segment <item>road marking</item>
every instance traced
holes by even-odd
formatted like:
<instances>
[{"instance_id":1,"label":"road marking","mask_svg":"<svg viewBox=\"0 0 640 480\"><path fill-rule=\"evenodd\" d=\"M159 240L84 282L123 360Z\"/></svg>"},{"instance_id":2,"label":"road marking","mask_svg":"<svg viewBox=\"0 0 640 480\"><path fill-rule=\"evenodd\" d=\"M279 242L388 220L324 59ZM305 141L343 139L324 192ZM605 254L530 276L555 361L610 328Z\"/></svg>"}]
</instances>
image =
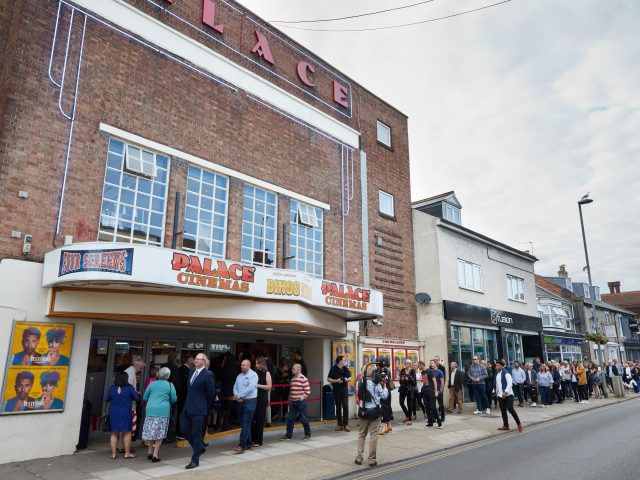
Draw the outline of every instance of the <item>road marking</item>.
<instances>
[{"instance_id":1,"label":"road marking","mask_svg":"<svg viewBox=\"0 0 640 480\"><path fill-rule=\"evenodd\" d=\"M594 409L590 409L579 413L544 422L525 429L522 434L516 430L512 432L489 439L480 439L468 445L457 447L441 452L433 454L426 458L414 461L410 463L394 466L359 476L353 477L359 480L366 480L388 475L392 473L438 460L496 443L516 437L528 432L535 431L554 425L575 419L586 415L592 413ZM627 402L618 402L617 404L605 405L599 408L618 407Z\"/></svg>"}]
</instances>

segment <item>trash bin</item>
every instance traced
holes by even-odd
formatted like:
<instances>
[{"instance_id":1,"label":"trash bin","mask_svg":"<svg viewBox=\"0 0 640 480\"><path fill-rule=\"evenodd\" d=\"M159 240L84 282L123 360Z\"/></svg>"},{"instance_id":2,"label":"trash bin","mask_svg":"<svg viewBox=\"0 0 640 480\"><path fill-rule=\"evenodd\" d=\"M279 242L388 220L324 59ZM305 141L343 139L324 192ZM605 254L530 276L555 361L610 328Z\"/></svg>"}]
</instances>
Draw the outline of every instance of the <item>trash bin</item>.
<instances>
[{"instance_id":1,"label":"trash bin","mask_svg":"<svg viewBox=\"0 0 640 480\"><path fill-rule=\"evenodd\" d=\"M90 424L91 412L92 405L90 401L86 400L83 404L79 434L78 442L76 447L78 450L82 449L86 449L88 445L88 441Z\"/></svg>"},{"instance_id":2,"label":"trash bin","mask_svg":"<svg viewBox=\"0 0 640 480\"><path fill-rule=\"evenodd\" d=\"M323 392L323 398L322 402L323 410L323 420L331 420L335 419L335 402L331 385L325 385L322 390Z\"/></svg>"},{"instance_id":3,"label":"trash bin","mask_svg":"<svg viewBox=\"0 0 640 480\"><path fill-rule=\"evenodd\" d=\"M623 383L622 381L622 377L620 376L612 376L612 382L614 394L615 397L621 398L625 396Z\"/></svg>"}]
</instances>

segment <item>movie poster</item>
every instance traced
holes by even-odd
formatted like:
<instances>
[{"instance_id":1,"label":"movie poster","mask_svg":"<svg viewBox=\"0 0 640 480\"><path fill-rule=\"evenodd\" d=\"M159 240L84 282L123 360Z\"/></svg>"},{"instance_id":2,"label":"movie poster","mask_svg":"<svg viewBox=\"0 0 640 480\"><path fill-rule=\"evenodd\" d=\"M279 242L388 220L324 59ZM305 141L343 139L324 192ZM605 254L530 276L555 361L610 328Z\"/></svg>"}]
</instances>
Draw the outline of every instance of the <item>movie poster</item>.
<instances>
[{"instance_id":1,"label":"movie poster","mask_svg":"<svg viewBox=\"0 0 640 480\"><path fill-rule=\"evenodd\" d=\"M415 367L419 360L419 351L417 350L408 349L406 350L407 354L406 356L408 361L409 359Z\"/></svg>"},{"instance_id":2,"label":"movie poster","mask_svg":"<svg viewBox=\"0 0 640 480\"><path fill-rule=\"evenodd\" d=\"M406 349L393 349L393 357L394 361L393 366L393 378L396 382L400 380L400 372L404 367L405 362L406 358Z\"/></svg>"},{"instance_id":3,"label":"movie poster","mask_svg":"<svg viewBox=\"0 0 640 480\"><path fill-rule=\"evenodd\" d=\"M65 404L74 327L72 324L65 324L15 321L13 330L4 381L0 414L12 414L63 411Z\"/></svg>"},{"instance_id":4,"label":"movie poster","mask_svg":"<svg viewBox=\"0 0 640 480\"><path fill-rule=\"evenodd\" d=\"M392 352L391 349L387 348L378 348L378 357L377 361L380 362L384 361L385 364L389 370L391 376L393 374L392 369L393 365L391 361L392 356Z\"/></svg>"},{"instance_id":5,"label":"movie poster","mask_svg":"<svg viewBox=\"0 0 640 480\"><path fill-rule=\"evenodd\" d=\"M373 363L377 361L377 349L374 347L368 347L364 346L366 347L362 347L362 365L363 367L369 363Z\"/></svg>"},{"instance_id":6,"label":"movie poster","mask_svg":"<svg viewBox=\"0 0 640 480\"><path fill-rule=\"evenodd\" d=\"M341 355L345 357L345 365L351 373L351 378L349 384L349 395L353 394L355 390L356 378L356 371L354 342L351 340L340 340L338 341L333 341L332 351L333 350L333 361L337 356Z\"/></svg>"}]
</instances>

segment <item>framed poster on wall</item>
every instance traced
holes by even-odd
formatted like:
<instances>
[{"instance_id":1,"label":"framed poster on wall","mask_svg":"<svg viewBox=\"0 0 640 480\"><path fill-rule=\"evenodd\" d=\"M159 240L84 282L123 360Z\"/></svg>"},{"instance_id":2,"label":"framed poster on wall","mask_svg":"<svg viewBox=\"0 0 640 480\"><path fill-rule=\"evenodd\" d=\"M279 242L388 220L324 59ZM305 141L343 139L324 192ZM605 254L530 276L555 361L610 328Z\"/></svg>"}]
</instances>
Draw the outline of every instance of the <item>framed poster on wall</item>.
<instances>
[{"instance_id":1,"label":"framed poster on wall","mask_svg":"<svg viewBox=\"0 0 640 480\"><path fill-rule=\"evenodd\" d=\"M406 349L393 349L393 378L396 382L400 380L400 372L404 367L405 362L406 358Z\"/></svg>"},{"instance_id":2,"label":"framed poster on wall","mask_svg":"<svg viewBox=\"0 0 640 480\"><path fill-rule=\"evenodd\" d=\"M333 356L332 361L335 362L335 358L341 355L345 357L345 365L351 373L351 377L349 383L349 394L354 394L356 379L354 350L354 342L351 340L339 340L332 342L332 346Z\"/></svg>"},{"instance_id":3,"label":"framed poster on wall","mask_svg":"<svg viewBox=\"0 0 640 480\"><path fill-rule=\"evenodd\" d=\"M14 321L2 392L1 415L64 411L66 396L74 328L74 324L67 324Z\"/></svg>"}]
</instances>

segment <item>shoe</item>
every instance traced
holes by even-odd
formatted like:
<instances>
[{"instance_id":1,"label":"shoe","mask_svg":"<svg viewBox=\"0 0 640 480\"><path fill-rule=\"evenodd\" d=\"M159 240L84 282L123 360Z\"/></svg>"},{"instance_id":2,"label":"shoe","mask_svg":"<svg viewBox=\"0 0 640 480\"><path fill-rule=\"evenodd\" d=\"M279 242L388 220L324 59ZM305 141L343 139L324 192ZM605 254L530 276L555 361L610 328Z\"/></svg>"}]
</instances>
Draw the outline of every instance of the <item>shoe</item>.
<instances>
[{"instance_id":1,"label":"shoe","mask_svg":"<svg viewBox=\"0 0 640 480\"><path fill-rule=\"evenodd\" d=\"M209 443L208 442L204 442L204 440L202 443L204 447L209 447Z\"/></svg>"},{"instance_id":2,"label":"shoe","mask_svg":"<svg viewBox=\"0 0 640 480\"><path fill-rule=\"evenodd\" d=\"M234 448L235 455L236 454L243 454L245 450L243 447L237 446L239 447Z\"/></svg>"},{"instance_id":3,"label":"shoe","mask_svg":"<svg viewBox=\"0 0 640 480\"><path fill-rule=\"evenodd\" d=\"M427 427L433 427L433 423L428 423L424 426Z\"/></svg>"},{"instance_id":4,"label":"shoe","mask_svg":"<svg viewBox=\"0 0 640 480\"><path fill-rule=\"evenodd\" d=\"M491 412L490 408L487 408L486 410L486 414L489 415Z\"/></svg>"},{"instance_id":5,"label":"shoe","mask_svg":"<svg viewBox=\"0 0 640 480\"><path fill-rule=\"evenodd\" d=\"M518 424L518 431L521 433L522 432L524 428L522 424Z\"/></svg>"},{"instance_id":6,"label":"shoe","mask_svg":"<svg viewBox=\"0 0 640 480\"><path fill-rule=\"evenodd\" d=\"M124 458L127 459L131 459L136 458L136 455L132 454L128 454L130 455L125 455Z\"/></svg>"},{"instance_id":7,"label":"shoe","mask_svg":"<svg viewBox=\"0 0 640 480\"><path fill-rule=\"evenodd\" d=\"M453 410L447 409L446 412L452 414L453 412Z\"/></svg>"},{"instance_id":8,"label":"shoe","mask_svg":"<svg viewBox=\"0 0 640 480\"><path fill-rule=\"evenodd\" d=\"M443 425L442 423L438 423L438 429L443 429Z\"/></svg>"},{"instance_id":9,"label":"shoe","mask_svg":"<svg viewBox=\"0 0 640 480\"><path fill-rule=\"evenodd\" d=\"M157 457L152 457L152 463L156 463L161 461L161 459Z\"/></svg>"},{"instance_id":10,"label":"shoe","mask_svg":"<svg viewBox=\"0 0 640 480\"><path fill-rule=\"evenodd\" d=\"M263 445L259 443L255 443L251 446L254 448L257 448L262 446Z\"/></svg>"},{"instance_id":11,"label":"shoe","mask_svg":"<svg viewBox=\"0 0 640 480\"><path fill-rule=\"evenodd\" d=\"M343 431L350 432L351 430L352 429L348 426L344 426L343 429Z\"/></svg>"},{"instance_id":12,"label":"shoe","mask_svg":"<svg viewBox=\"0 0 640 480\"><path fill-rule=\"evenodd\" d=\"M391 432L393 429L394 428L390 425L388 425L387 428L387 432Z\"/></svg>"},{"instance_id":13,"label":"shoe","mask_svg":"<svg viewBox=\"0 0 640 480\"><path fill-rule=\"evenodd\" d=\"M305 435L303 438L303 440L311 440L311 436L309 435Z\"/></svg>"},{"instance_id":14,"label":"shoe","mask_svg":"<svg viewBox=\"0 0 640 480\"><path fill-rule=\"evenodd\" d=\"M523 407L523 404L521 403L518 404L519 407Z\"/></svg>"},{"instance_id":15,"label":"shoe","mask_svg":"<svg viewBox=\"0 0 640 480\"><path fill-rule=\"evenodd\" d=\"M148 452L147 457L150 461L151 460L153 459L153 454L149 453Z\"/></svg>"},{"instance_id":16,"label":"shoe","mask_svg":"<svg viewBox=\"0 0 640 480\"><path fill-rule=\"evenodd\" d=\"M285 436L279 437L278 440L281 441L290 441L291 439L291 437L287 437L285 434Z\"/></svg>"},{"instance_id":17,"label":"shoe","mask_svg":"<svg viewBox=\"0 0 640 480\"><path fill-rule=\"evenodd\" d=\"M408 426L411 425L412 425L412 421L410 420L404 423Z\"/></svg>"},{"instance_id":18,"label":"shoe","mask_svg":"<svg viewBox=\"0 0 640 480\"><path fill-rule=\"evenodd\" d=\"M498 427L498 430L503 431L508 431L511 429L507 426L501 426L503 427Z\"/></svg>"},{"instance_id":19,"label":"shoe","mask_svg":"<svg viewBox=\"0 0 640 480\"><path fill-rule=\"evenodd\" d=\"M531 405L531 407L537 407L537 404L534 402L532 402Z\"/></svg>"},{"instance_id":20,"label":"shoe","mask_svg":"<svg viewBox=\"0 0 640 480\"><path fill-rule=\"evenodd\" d=\"M386 428L382 428L378 433L379 436L386 434L388 432Z\"/></svg>"},{"instance_id":21,"label":"shoe","mask_svg":"<svg viewBox=\"0 0 640 480\"><path fill-rule=\"evenodd\" d=\"M184 469L192 469L198 467L198 464L196 464L192 462L190 463L184 467L186 468Z\"/></svg>"},{"instance_id":22,"label":"shoe","mask_svg":"<svg viewBox=\"0 0 640 480\"><path fill-rule=\"evenodd\" d=\"M479 410L477 410L472 413L475 415L483 413Z\"/></svg>"},{"instance_id":23,"label":"shoe","mask_svg":"<svg viewBox=\"0 0 640 480\"><path fill-rule=\"evenodd\" d=\"M373 467L377 466L377 461L371 461L373 462L369 462L369 467Z\"/></svg>"},{"instance_id":24,"label":"shoe","mask_svg":"<svg viewBox=\"0 0 640 480\"><path fill-rule=\"evenodd\" d=\"M457 412L458 415L461 415L462 413L461 409L460 411Z\"/></svg>"},{"instance_id":25,"label":"shoe","mask_svg":"<svg viewBox=\"0 0 640 480\"><path fill-rule=\"evenodd\" d=\"M587 400L584 401L585 404L589 404L589 401Z\"/></svg>"},{"instance_id":26,"label":"shoe","mask_svg":"<svg viewBox=\"0 0 640 480\"><path fill-rule=\"evenodd\" d=\"M343 429L343 427L342 426L338 426L336 427L335 427L334 431L342 431Z\"/></svg>"},{"instance_id":27,"label":"shoe","mask_svg":"<svg viewBox=\"0 0 640 480\"><path fill-rule=\"evenodd\" d=\"M362 461L363 460L356 458L354 462L357 465L362 465Z\"/></svg>"}]
</instances>

